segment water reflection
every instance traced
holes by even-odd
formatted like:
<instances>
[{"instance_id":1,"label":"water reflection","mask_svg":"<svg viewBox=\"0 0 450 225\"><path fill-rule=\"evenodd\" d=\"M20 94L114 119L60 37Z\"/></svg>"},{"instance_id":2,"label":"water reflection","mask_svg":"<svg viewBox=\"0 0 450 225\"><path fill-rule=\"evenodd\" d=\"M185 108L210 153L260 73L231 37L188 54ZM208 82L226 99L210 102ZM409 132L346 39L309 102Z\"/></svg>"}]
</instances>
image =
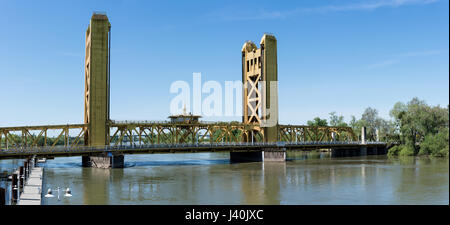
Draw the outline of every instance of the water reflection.
<instances>
[{"instance_id":1,"label":"water reflection","mask_svg":"<svg viewBox=\"0 0 450 225\"><path fill-rule=\"evenodd\" d=\"M109 188L110 178L112 170L96 168L81 168L81 172L83 184L83 204L89 204L87 205L98 204L109 204L109 195L110 191Z\"/></svg>"},{"instance_id":2,"label":"water reflection","mask_svg":"<svg viewBox=\"0 0 450 225\"><path fill-rule=\"evenodd\" d=\"M268 162L263 164L263 170L264 172L262 178L264 181L263 187L264 191L264 195L261 200L262 202L257 204L281 204L281 198L280 194L281 190L286 187L286 163L282 162Z\"/></svg>"},{"instance_id":3,"label":"water reflection","mask_svg":"<svg viewBox=\"0 0 450 225\"><path fill-rule=\"evenodd\" d=\"M377 156L338 158L331 158L328 153L315 153L311 154L295 152L289 153L287 162L269 162L230 164L228 154L216 153L145 155L129 155L125 157L126 169L106 169L82 168L80 157L62 158L48 161L45 171L45 187L71 187L73 198L63 198L59 201L54 199L46 200L44 204L448 204L448 159L416 159L412 156L408 159L390 159L385 156Z\"/></svg>"},{"instance_id":4,"label":"water reflection","mask_svg":"<svg viewBox=\"0 0 450 225\"><path fill-rule=\"evenodd\" d=\"M428 200L441 193L446 191L447 193L446 199L441 199L440 202L448 202L448 158L446 161L447 166L442 166L443 159L435 158L420 158L420 159L408 157L403 157L395 159L390 159L395 162L399 162L402 167L397 173L401 173L400 180L395 189L397 201L403 201L409 204L425 204ZM406 196L410 196L407 199ZM429 185L422 185L427 184Z\"/></svg>"}]
</instances>

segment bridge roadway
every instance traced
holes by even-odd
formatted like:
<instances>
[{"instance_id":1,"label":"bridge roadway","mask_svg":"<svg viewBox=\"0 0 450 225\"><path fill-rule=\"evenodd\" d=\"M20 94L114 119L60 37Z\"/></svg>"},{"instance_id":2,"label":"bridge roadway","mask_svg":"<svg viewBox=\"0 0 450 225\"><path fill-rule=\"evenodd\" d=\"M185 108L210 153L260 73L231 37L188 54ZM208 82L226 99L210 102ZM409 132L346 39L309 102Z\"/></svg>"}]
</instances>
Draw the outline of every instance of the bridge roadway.
<instances>
[{"instance_id":1,"label":"bridge roadway","mask_svg":"<svg viewBox=\"0 0 450 225\"><path fill-rule=\"evenodd\" d=\"M76 156L85 156L106 153L110 153L114 155L127 154L141 154L164 153L183 153L206 152L259 152L265 150L269 151L290 150L306 150L325 149L346 150L359 149L362 147L374 148L372 147L386 148L387 143L383 142L367 142L363 145L361 142L331 141L324 142L313 141L309 142L278 142L272 143L256 142L252 143L248 142L232 143L204 143L190 144L186 143L182 144L134 144L114 146L99 146L95 147L87 146L67 146L15 148L3 149L0 150L0 159L17 158L25 158L31 156L35 156L41 158L63 157Z\"/></svg>"}]
</instances>

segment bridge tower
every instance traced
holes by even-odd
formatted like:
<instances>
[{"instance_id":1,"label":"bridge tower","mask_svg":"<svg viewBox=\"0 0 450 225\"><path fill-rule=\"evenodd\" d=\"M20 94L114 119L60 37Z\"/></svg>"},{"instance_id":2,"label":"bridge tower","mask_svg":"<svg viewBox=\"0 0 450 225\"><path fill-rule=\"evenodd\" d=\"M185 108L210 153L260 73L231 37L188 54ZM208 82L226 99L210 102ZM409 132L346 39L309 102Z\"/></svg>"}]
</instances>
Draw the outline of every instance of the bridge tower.
<instances>
[{"instance_id":1,"label":"bridge tower","mask_svg":"<svg viewBox=\"0 0 450 225\"><path fill-rule=\"evenodd\" d=\"M110 102L110 33L111 25L106 15L102 14L94 13L90 20L90 24L87 29L86 34L85 65L85 71L84 120L85 124L88 124L85 134L85 145L90 146L102 146L109 145L109 138ZM108 168L123 164L123 155L119 156L83 156L83 165L87 166L104 167Z\"/></svg>"},{"instance_id":2,"label":"bridge tower","mask_svg":"<svg viewBox=\"0 0 450 225\"><path fill-rule=\"evenodd\" d=\"M277 41L274 35L264 34L261 40L259 49L253 42L248 41L243 45L242 52L242 81L244 86L243 95L243 124L256 124L260 126L249 135L247 141L252 141L258 132L263 133L263 141L268 142L276 142L278 139L278 92L277 87L278 85L277 63Z\"/></svg>"},{"instance_id":3,"label":"bridge tower","mask_svg":"<svg viewBox=\"0 0 450 225\"><path fill-rule=\"evenodd\" d=\"M252 41L247 41L242 48L242 80L244 88L243 91L243 124L256 125L243 140L249 142L257 141L258 133L263 135L260 141L269 142L278 142L278 84L277 61L277 41L274 35L264 34L261 40L259 49ZM285 149L269 149L265 148L258 152L230 152L230 162L263 161L285 161L286 157L286 153Z\"/></svg>"},{"instance_id":4,"label":"bridge tower","mask_svg":"<svg viewBox=\"0 0 450 225\"><path fill-rule=\"evenodd\" d=\"M94 13L91 19L90 24L86 32L85 68L85 89L84 102L85 106L84 121L88 126L85 137L85 145L92 146L103 146L108 144L108 137L109 131L107 123L109 119L109 48L109 36L111 26L106 15Z\"/></svg>"}]
</instances>

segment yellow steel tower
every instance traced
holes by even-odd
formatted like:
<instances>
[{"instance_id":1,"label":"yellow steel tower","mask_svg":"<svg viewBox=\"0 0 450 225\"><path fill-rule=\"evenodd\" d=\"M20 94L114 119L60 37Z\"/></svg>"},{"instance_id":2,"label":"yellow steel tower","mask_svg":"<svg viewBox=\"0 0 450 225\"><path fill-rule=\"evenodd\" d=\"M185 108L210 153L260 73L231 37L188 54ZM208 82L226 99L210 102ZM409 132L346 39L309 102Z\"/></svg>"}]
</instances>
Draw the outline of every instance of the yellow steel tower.
<instances>
[{"instance_id":1,"label":"yellow steel tower","mask_svg":"<svg viewBox=\"0 0 450 225\"><path fill-rule=\"evenodd\" d=\"M109 44L110 36L110 30L111 26L106 15L94 13L90 20L90 24L86 32L85 69L85 106L84 121L88 126L85 137L85 145L94 146L101 146L109 144L108 136L109 132L108 124L109 118L109 73L110 68L109 64L110 48Z\"/></svg>"},{"instance_id":2,"label":"yellow steel tower","mask_svg":"<svg viewBox=\"0 0 450 225\"><path fill-rule=\"evenodd\" d=\"M253 131L263 133L265 142L276 142L278 139L278 117L277 64L277 39L272 35L265 34L261 40L259 50L253 42L249 41L245 43L242 49L242 78L244 86L243 95L243 123L248 124L259 124L261 128ZM248 141L254 138L254 134L250 134Z\"/></svg>"}]
</instances>

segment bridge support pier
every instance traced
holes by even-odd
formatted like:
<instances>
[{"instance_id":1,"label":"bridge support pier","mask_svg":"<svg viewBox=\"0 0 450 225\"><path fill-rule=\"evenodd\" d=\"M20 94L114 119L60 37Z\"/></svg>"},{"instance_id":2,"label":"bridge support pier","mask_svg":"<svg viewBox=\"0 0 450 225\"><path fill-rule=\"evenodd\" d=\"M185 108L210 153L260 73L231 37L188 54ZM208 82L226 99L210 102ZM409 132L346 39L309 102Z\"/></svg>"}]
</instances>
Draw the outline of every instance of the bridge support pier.
<instances>
[{"instance_id":1,"label":"bridge support pier","mask_svg":"<svg viewBox=\"0 0 450 225\"><path fill-rule=\"evenodd\" d=\"M263 157L263 152L261 151L259 152L230 152L230 162L233 163L252 162L261 162Z\"/></svg>"},{"instance_id":2,"label":"bridge support pier","mask_svg":"<svg viewBox=\"0 0 450 225\"><path fill-rule=\"evenodd\" d=\"M286 149L282 148L283 149L265 149L261 151L253 152L230 152L230 162L232 163L253 162L285 162L286 160Z\"/></svg>"},{"instance_id":3,"label":"bridge support pier","mask_svg":"<svg viewBox=\"0 0 450 225\"><path fill-rule=\"evenodd\" d=\"M367 147L366 146L362 146L360 149L360 156L367 156L368 155L367 152Z\"/></svg>"},{"instance_id":4,"label":"bridge support pier","mask_svg":"<svg viewBox=\"0 0 450 225\"><path fill-rule=\"evenodd\" d=\"M82 156L82 166L84 167L103 168L107 169L108 168L123 168L124 166L124 155L113 155L115 156L107 155L99 155L97 156Z\"/></svg>"},{"instance_id":5,"label":"bridge support pier","mask_svg":"<svg viewBox=\"0 0 450 225\"><path fill-rule=\"evenodd\" d=\"M387 154L387 152L386 148L382 147L380 147L374 146L376 147L372 147L369 152L371 152L368 154L373 155L382 155Z\"/></svg>"},{"instance_id":6,"label":"bridge support pier","mask_svg":"<svg viewBox=\"0 0 450 225\"><path fill-rule=\"evenodd\" d=\"M378 151L377 147L371 147L373 148L369 148L368 155L378 155Z\"/></svg>"},{"instance_id":7,"label":"bridge support pier","mask_svg":"<svg viewBox=\"0 0 450 225\"><path fill-rule=\"evenodd\" d=\"M382 147L378 148L377 146L377 154L379 155L383 155L387 154L387 148L386 147Z\"/></svg>"},{"instance_id":8,"label":"bridge support pier","mask_svg":"<svg viewBox=\"0 0 450 225\"><path fill-rule=\"evenodd\" d=\"M331 155L331 157L339 157L340 155L340 154L339 150L335 149L330 149Z\"/></svg>"},{"instance_id":9,"label":"bridge support pier","mask_svg":"<svg viewBox=\"0 0 450 225\"><path fill-rule=\"evenodd\" d=\"M286 160L286 149L284 148L280 149L267 149L262 152L263 156L263 158L262 156L264 162L285 162Z\"/></svg>"}]
</instances>

